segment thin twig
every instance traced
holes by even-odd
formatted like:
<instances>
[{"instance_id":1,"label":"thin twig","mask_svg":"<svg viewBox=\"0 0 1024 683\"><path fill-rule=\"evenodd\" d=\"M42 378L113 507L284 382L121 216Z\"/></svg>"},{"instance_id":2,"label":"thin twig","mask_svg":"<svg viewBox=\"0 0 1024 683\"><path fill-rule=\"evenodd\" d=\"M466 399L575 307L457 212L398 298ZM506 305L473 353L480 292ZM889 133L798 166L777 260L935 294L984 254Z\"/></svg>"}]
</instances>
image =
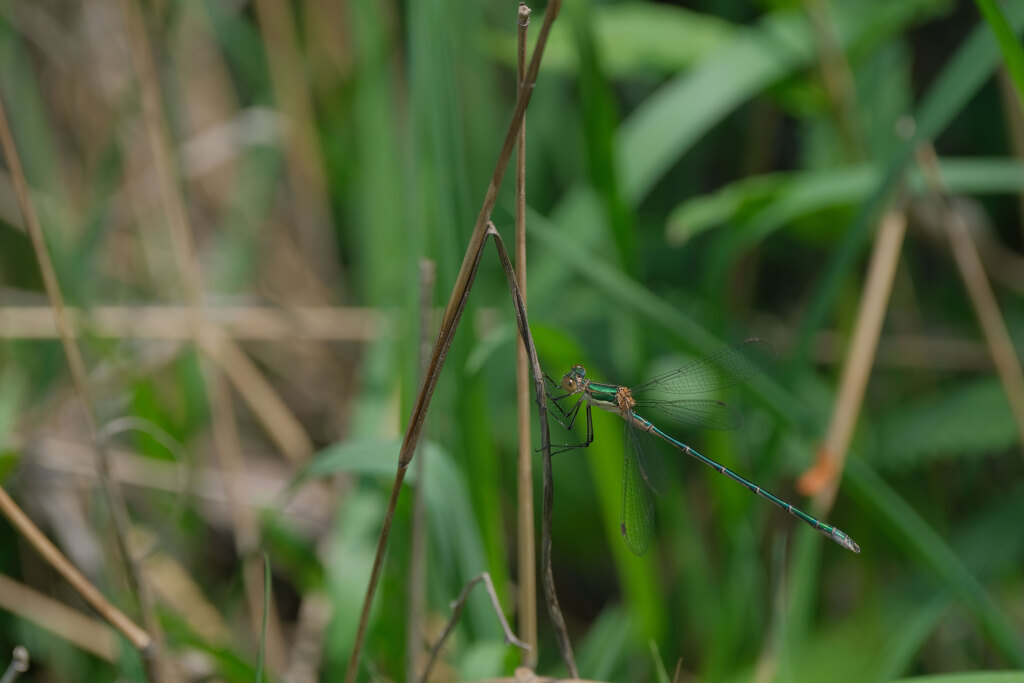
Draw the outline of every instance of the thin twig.
<instances>
[{"instance_id":1,"label":"thin twig","mask_svg":"<svg viewBox=\"0 0 1024 683\"><path fill-rule=\"evenodd\" d=\"M532 457L528 358L524 340L517 345L516 370L518 431L517 486L518 514L517 534L519 595L518 604L518 620L520 633L532 648L524 653L523 664L532 669L537 665L536 563L534 525ZM526 119L524 115L516 148L516 173L515 184L516 210L515 214L516 260L519 289L525 306L527 296L525 175L526 171ZM526 43L531 10L522 2L519 7L517 39L517 72L521 80L525 74Z\"/></svg>"},{"instance_id":2,"label":"thin twig","mask_svg":"<svg viewBox=\"0 0 1024 683\"><path fill-rule=\"evenodd\" d=\"M99 592L60 552L28 518L4 491L0 488L0 510L30 542L100 614L125 635L147 660L152 653L156 623L148 590L144 589L139 568L130 555L126 538L128 523L127 511L119 488L110 478L106 452L98 435L96 413L88 391L84 361L70 331L64 308L64 300L34 206L30 199L28 186L5 112L5 106L0 96L0 140L16 191L27 230L31 239L67 359L73 384L83 407L91 439L94 443L100 481L108 499L118 548L126 568L126 574L137 597L148 632L140 628L102 596ZM151 678L160 676L155 670L150 670Z\"/></svg>"},{"instance_id":3,"label":"thin twig","mask_svg":"<svg viewBox=\"0 0 1024 683\"><path fill-rule=\"evenodd\" d=\"M506 642L524 650L530 650L530 645L517 638L510 628L501 608L489 573L484 572L468 582L456 600L452 601L451 606L453 613L438 641L432 649L429 658L422 675L418 680L425 683L431 668L446 640L454 629L463 610L465 602L472 588L482 581L485 585L493 607L502 627Z\"/></svg>"},{"instance_id":4,"label":"thin twig","mask_svg":"<svg viewBox=\"0 0 1024 683\"><path fill-rule=\"evenodd\" d=\"M553 0L548 6L522 90L523 94L517 101L497 162L455 283L443 316L426 374L417 396L399 455L396 476L378 543L354 644L346 672L346 683L353 683L361 654L373 599L379 579L398 496L409 464L416 450L426 413L470 291L477 271L489 220L527 107L530 101L551 26L559 11L562 0Z\"/></svg>"},{"instance_id":5,"label":"thin twig","mask_svg":"<svg viewBox=\"0 0 1024 683\"><path fill-rule=\"evenodd\" d=\"M941 178L939 164L933 147L929 145L919 148L917 157L931 190L938 197L945 209L945 226L950 242L950 247L973 306L1014 417L1022 445L1024 445L1024 373L997 300L986 275L983 263L963 217L949 202L947 189Z\"/></svg>"},{"instance_id":6,"label":"thin twig","mask_svg":"<svg viewBox=\"0 0 1024 683\"><path fill-rule=\"evenodd\" d=\"M407 659L406 680L414 680L423 641L423 620L426 610L426 556L428 527L426 522L425 499L427 453L422 451L415 461L416 486L413 491L411 544L409 568L409 599L407 615L407 637L406 641ZM420 300L419 313L420 370L421 380L429 362L432 333L432 301L436 270L434 262L424 258L420 263Z\"/></svg>"},{"instance_id":7,"label":"thin twig","mask_svg":"<svg viewBox=\"0 0 1024 683\"><path fill-rule=\"evenodd\" d=\"M530 360L535 388L535 395L539 414L543 471L542 540L542 560L543 583L549 615L553 623L563 660L573 678L579 678L566 625L558 602L551 562L551 525L553 509L553 477L551 464L550 437L547 419L546 394L543 377L529 327L524 300L519 290L515 273L501 239L493 224L489 224L488 234L493 238L513 296L518 327Z\"/></svg>"}]
</instances>

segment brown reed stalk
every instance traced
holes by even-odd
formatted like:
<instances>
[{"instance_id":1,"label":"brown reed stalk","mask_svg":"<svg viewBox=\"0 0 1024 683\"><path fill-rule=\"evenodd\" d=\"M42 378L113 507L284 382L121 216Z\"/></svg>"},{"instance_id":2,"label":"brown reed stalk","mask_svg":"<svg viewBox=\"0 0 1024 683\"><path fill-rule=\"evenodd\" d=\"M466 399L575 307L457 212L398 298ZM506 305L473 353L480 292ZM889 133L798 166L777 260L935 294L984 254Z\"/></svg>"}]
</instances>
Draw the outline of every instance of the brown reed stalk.
<instances>
[{"instance_id":1,"label":"brown reed stalk","mask_svg":"<svg viewBox=\"0 0 1024 683\"><path fill-rule=\"evenodd\" d=\"M424 380L419 390L399 454L397 471L381 531L354 643L346 673L346 682L354 683L364 641L371 606L379 579L399 493L408 467L416 450L426 413L461 317L478 268L491 213L528 105L531 98L551 26L559 11L562 0L553 0L548 7L522 88L523 96L518 99L475 225L459 272L443 316Z\"/></svg>"},{"instance_id":2,"label":"brown reed stalk","mask_svg":"<svg viewBox=\"0 0 1024 683\"><path fill-rule=\"evenodd\" d=\"M536 560L534 520L531 429L528 355L524 340L517 344L516 373L518 433L517 484L517 514L518 612L519 629L523 639L531 648L523 652L523 664L532 669L537 665ZM527 295L525 174L526 170L526 116L520 128L516 149L515 210L515 244L518 285L525 306ZM531 11L525 3L520 3L517 26L517 73L520 80L519 93L521 97L526 68L526 43Z\"/></svg>"}]
</instances>

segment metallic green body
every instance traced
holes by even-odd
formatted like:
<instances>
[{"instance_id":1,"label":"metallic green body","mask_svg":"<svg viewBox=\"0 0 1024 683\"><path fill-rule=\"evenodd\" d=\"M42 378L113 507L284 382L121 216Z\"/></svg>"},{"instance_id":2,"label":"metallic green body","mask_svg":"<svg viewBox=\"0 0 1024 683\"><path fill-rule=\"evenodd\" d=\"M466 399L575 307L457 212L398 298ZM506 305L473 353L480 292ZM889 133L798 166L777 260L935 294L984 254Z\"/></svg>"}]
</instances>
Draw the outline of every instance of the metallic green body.
<instances>
[{"instance_id":1,"label":"metallic green body","mask_svg":"<svg viewBox=\"0 0 1024 683\"><path fill-rule=\"evenodd\" d=\"M633 388L589 381L583 365L574 365L558 385L568 393L552 398L552 402L568 421L566 427L571 428L582 406L586 407L587 439L584 443L563 447L563 450L588 446L593 441L592 406L618 414L626 420L626 443L623 472L621 532L628 547L638 555L644 554L652 538L654 510L651 492L659 493L666 473L658 457L642 445L641 434L651 434L740 484L752 492L788 512L848 550L859 554L860 548L846 533L817 519L665 433L634 410L650 408L699 428L732 429L739 426L739 417L719 401L699 399L666 400L636 397L648 390L683 394L708 392L734 385L758 374L774 357L774 349L766 341L749 339ZM559 402L577 395L578 401L567 411Z\"/></svg>"}]
</instances>

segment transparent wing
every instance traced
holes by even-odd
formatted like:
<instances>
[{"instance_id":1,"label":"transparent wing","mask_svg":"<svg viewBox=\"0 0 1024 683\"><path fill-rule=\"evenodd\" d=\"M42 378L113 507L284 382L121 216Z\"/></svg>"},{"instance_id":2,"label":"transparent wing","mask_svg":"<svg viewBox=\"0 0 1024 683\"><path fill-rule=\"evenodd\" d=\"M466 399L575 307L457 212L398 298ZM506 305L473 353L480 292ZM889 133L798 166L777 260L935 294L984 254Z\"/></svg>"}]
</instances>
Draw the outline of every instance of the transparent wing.
<instances>
[{"instance_id":1,"label":"transparent wing","mask_svg":"<svg viewBox=\"0 0 1024 683\"><path fill-rule=\"evenodd\" d=\"M636 400L638 410L659 412L669 418L695 428L727 431L737 429L742 425L742 417L721 401L696 399L662 400L654 399Z\"/></svg>"},{"instance_id":2,"label":"transparent wing","mask_svg":"<svg viewBox=\"0 0 1024 683\"><path fill-rule=\"evenodd\" d=\"M704 393L732 386L746 381L762 372L774 361L776 354L773 346L766 341L758 339L749 339L732 346L726 347L703 358L658 376L632 389L633 394L651 390L657 390L678 394Z\"/></svg>"},{"instance_id":3,"label":"transparent wing","mask_svg":"<svg viewBox=\"0 0 1024 683\"><path fill-rule=\"evenodd\" d=\"M655 488L649 484L654 470L645 471L643 465L652 459L646 457L637 429L627 422L625 429L624 459L622 493L622 504L620 528L626 545L635 555L642 556L647 551L653 535L654 517L654 507L652 493Z\"/></svg>"}]
</instances>

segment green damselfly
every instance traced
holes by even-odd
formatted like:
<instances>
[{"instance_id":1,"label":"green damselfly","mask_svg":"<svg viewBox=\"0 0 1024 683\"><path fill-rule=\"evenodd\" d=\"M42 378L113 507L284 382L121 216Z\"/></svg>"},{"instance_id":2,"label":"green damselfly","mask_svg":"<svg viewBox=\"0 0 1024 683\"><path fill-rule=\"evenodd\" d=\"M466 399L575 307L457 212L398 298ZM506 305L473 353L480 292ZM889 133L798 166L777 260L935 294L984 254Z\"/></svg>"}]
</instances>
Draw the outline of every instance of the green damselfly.
<instances>
[{"instance_id":1,"label":"green damselfly","mask_svg":"<svg viewBox=\"0 0 1024 683\"><path fill-rule=\"evenodd\" d=\"M547 380L567 392L559 396L549 395L553 403L566 420L562 425L569 429L573 427L581 409L585 408L587 436L582 444L564 446L563 450L590 446L594 438L591 408L595 407L620 415L626 422L620 527L626 545L637 555L645 554L652 538L654 507L651 493L664 494L666 473L661 457L643 444L644 434L652 435L735 481L793 515L845 548L859 554L860 548L848 535L835 527L824 523L667 434L637 412L650 409L695 428L725 430L738 428L741 421L739 415L719 401L708 399L678 399L644 398L643 394L650 391L672 394L694 394L711 392L741 383L760 373L774 360L775 352L771 344L761 339L748 339L631 388L613 384L600 383L587 379L583 365L573 365L559 383ZM571 406L562 406L577 397Z\"/></svg>"}]
</instances>

